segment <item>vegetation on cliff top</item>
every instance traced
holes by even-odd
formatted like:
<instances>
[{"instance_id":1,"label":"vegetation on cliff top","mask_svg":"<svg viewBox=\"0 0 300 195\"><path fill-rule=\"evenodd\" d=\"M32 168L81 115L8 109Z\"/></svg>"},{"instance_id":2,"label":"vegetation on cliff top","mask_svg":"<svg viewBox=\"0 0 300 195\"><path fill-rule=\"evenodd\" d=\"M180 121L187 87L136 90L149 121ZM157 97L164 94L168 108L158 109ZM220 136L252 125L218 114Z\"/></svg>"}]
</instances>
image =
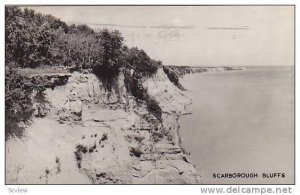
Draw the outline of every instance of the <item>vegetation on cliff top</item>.
<instances>
[{"instance_id":1,"label":"vegetation on cliff top","mask_svg":"<svg viewBox=\"0 0 300 195\"><path fill-rule=\"evenodd\" d=\"M90 68L94 70L96 74L102 77L113 77L117 75L121 67L126 68L132 68L138 71L144 75L150 75L155 73L160 62L151 59L144 51L137 48L129 48L122 43L124 39L118 30L111 31L104 29L99 32L96 32L86 25L68 25L59 19L49 15L43 15L26 8L23 10L15 6L5 6L5 59L6 65L13 62L17 67L24 68L37 68L45 66L63 66L74 69L85 69Z\"/></svg>"},{"instance_id":2,"label":"vegetation on cliff top","mask_svg":"<svg viewBox=\"0 0 300 195\"><path fill-rule=\"evenodd\" d=\"M6 66L5 81L5 85L6 135L18 135L21 133L15 131L20 123L28 124L32 115L33 109L32 110L33 102L32 97L35 92L44 90L43 81L33 81L25 75L21 75L15 70L27 68L58 67L63 66L71 70L90 69L102 80L106 89L110 91L112 87L113 80L119 76L120 71L125 71L125 84L127 89L133 96L146 102L149 112L161 120L161 110L158 103L148 95L146 90L142 87L142 79L155 74L161 63L150 58L145 51L135 48L129 48L122 43L124 39L119 31L110 31L106 29L96 32L86 25L68 25L59 19L49 15L43 15L27 8L21 9L15 6L5 6L5 62Z\"/></svg>"}]
</instances>

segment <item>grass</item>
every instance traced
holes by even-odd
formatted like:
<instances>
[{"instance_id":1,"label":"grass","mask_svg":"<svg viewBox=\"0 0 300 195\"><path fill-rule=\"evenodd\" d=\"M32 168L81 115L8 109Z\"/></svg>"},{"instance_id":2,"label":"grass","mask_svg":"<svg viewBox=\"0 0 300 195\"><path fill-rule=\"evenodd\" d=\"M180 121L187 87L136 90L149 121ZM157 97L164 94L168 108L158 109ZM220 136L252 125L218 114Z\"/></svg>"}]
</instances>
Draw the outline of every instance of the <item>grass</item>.
<instances>
[{"instance_id":1,"label":"grass","mask_svg":"<svg viewBox=\"0 0 300 195\"><path fill-rule=\"evenodd\" d=\"M82 154L83 152L84 154L88 151L87 147L80 144L79 143L76 147L76 151L74 152L77 163L77 165L79 169L81 168Z\"/></svg>"},{"instance_id":2,"label":"grass","mask_svg":"<svg viewBox=\"0 0 300 195\"><path fill-rule=\"evenodd\" d=\"M89 153L93 153L97 146L96 147L96 143L91 147L89 149Z\"/></svg>"},{"instance_id":3,"label":"grass","mask_svg":"<svg viewBox=\"0 0 300 195\"><path fill-rule=\"evenodd\" d=\"M57 156L55 161L57 165L57 172L56 172L58 175L61 171L61 165L60 160Z\"/></svg>"},{"instance_id":4,"label":"grass","mask_svg":"<svg viewBox=\"0 0 300 195\"><path fill-rule=\"evenodd\" d=\"M107 133L103 133L102 138L99 140L104 141L108 139Z\"/></svg>"}]
</instances>

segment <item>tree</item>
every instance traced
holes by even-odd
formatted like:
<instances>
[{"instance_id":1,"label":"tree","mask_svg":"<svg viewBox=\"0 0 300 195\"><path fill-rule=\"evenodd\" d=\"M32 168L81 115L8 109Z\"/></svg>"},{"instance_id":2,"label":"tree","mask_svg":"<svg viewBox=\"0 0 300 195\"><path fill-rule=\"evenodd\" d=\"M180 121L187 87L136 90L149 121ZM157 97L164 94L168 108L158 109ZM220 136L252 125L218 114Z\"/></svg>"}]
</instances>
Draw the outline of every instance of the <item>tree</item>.
<instances>
[{"instance_id":1,"label":"tree","mask_svg":"<svg viewBox=\"0 0 300 195\"><path fill-rule=\"evenodd\" d=\"M126 60L128 68L132 68L133 69L137 72L144 76L150 76L156 72L158 68L161 64L161 62L159 61L152 60L146 53L144 50L141 50L136 47L131 48L129 49L125 47L123 49L126 54Z\"/></svg>"},{"instance_id":2,"label":"tree","mask_svg":"<svg viewBox=\"0 0 300 195\"><path fill-rule=\"evenodd\" d=\"M6 62L14 61L18 65L22 67L36 67L40 65L40 64L49 63L49 54L48 50L52 39L51 33L51 29L50 24L46 22L41 25L38 25L35 15L34 10L25 9L23 11L16 7L11 7L9 6L4 9L6 9L5 28L5 32Z\"/></svg>"},{"instance_id":3,"label":"tree","mask_svg":"<svg viewBox=\"0 0 300 195\"><path fill-rule=\"evenodd\" d=\"M120 32L116 30L114 31L110 31L106 29L103 29L97 36L97 37L99 45L99 51L102 51L102 55L97 58L95 63L93 66L93 70L95 74L101 78L104 83L106 83L106 89L111 90L111 88L112 80L116 78L120 72L120 68L125 64L125 58L121 49L123 45L123 37L122 37Z\"/></svg>"},{"instance_id":4,"label":"tree","mask_svg":"<svg viewBox=\"0 0 300 195\"><path fill-rule=\"evenodd\" d=\"M22 14L21 9L15 6L7 6L9 7L5 7L5 62L7 63L13 61L14 61L14 55L16 46L17 48L16 41L16 36L14 32L18 29L18 23L16 19L16 18L21 16Z\"/></svg>"}]
</instances>

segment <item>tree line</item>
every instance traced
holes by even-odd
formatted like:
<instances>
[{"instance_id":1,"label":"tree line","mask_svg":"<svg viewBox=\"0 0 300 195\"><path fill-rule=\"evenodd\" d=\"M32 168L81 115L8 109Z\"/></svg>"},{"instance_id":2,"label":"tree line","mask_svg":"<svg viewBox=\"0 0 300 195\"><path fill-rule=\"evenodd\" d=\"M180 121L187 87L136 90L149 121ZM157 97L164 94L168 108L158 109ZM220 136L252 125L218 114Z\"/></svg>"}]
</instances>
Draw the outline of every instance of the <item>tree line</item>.
<instances>
[{"instance_id":1,"label":"tree line","mask_svg":"<svg viewBox=\"0 0 300 195\"><path fill-rule=\"evenodd\" d=\"M151 59L144 51L137 48L129 48L123 44L124 39L118 30L111 31L104 29L99 32L96 32L88 26L84 24L76 25L75 24L69 25L54 16L37 13L33 10L25 8L23 10L18 7L8 5L5 9L5 59L6 63L13 63L17 66L23 68L27 67L32 68L36 68L44 65L55 66L61 66L83 68L93 68L98 71L98 69L108 70L108 75L98 72L104 76L110 76L115 74L120 67L133 68L141 72L146 74L155 72L156 68L161 62Z\"/></svg>"}]
</instances>

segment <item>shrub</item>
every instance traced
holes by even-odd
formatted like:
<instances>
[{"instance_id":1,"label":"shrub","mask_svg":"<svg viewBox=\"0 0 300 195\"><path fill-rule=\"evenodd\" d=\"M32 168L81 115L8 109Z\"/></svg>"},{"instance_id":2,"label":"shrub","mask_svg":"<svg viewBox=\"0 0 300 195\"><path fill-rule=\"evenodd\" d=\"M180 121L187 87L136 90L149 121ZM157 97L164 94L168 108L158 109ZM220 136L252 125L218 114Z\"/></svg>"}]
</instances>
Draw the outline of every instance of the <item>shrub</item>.
<instances>
[{"instance_id":1,"label":"shrub","mask_svg":"<svg viewBox=\"0 0 300 195\"><path fill-rule=\"evenodd\" d=\"M182 90L185 90L183 86L181 85L179 81L179 77L176 73L175 71L168 67L164 66L163 65L163 69L169 80L177 87Z\"/></svg>"},{"instance_id":2,"label":"shrub","mask_svg":"<svg viewBox=\"0 0 300 195\"><path fill-rule=\"evenodd\" d=\"M128 67L134 69L135 71L136 72L144 76L150 76L156 73L157 70L160 65L161 67L161 63L160 61L156 61L150 58L145 51L136 47L135 47L128 49L127 47L123 47L123 52L125 53L126 63Z\"/></svg>"},{"instance_id":3,"label":"shrub","mask_svg":"<svg viewBox=\"0 0 300 195\"><path fill-rule=\"evenodd\" d=\"M100 141L104 141L108 139L107 133L103 133L102 137L101 137Z\"/></svg>"},{"instance_id":4,"label":"shrub","mask_svg":"<svg viewBox=\"0 0 300 195\"><path fill-rule=\"evenodd\" d=\"M146 102L147 108L148 111L152 114L161 122L162 120L161 115L162 117L162 110L159 105L157 101L153 98L151 98L146 89L145 90L142 84L142 75L137 73L134 73L133 76L127 75L125 73L125 80L124 78L125 84L125 86L128 92L132 94L136 99Z\"/></svg>"},{"instance_id":5,"label":"shrub","mask_svg":"<svg viewBox=\"0 0 300 195\"><path fill-rule=\"evenodd\" d=\"M162 121L162 110L158 103L155 99L151 98L148 98L147 101L147 107L148 111L154 115L161 123Z\"/></svg>"},{"instance_id":6,"label":"shrub","mask_svg":"<svg viewBox=\"0 0 300 195\"><path fill-rule=\"evenodd\" d=\"M82 154L82 153L84 154L88 152L88 151L87 147L80 144L76 145L76 151L74 152L76 161L77 161L77 165L79 169L81 168Z\"/></svg>"},{"instance_id":7,"label":"shrub","mask_svg":"<svg viewBox=\"0 0 300 195\"><path fill-rule=\"evenodd\" d=\"M94 143L94 145L89 148L89 153L91 153L95 150L97 146L96 147L96 143Z\"/></svg>"},{"instance_id":8,"label":"shrub","mask_svg":"<svg viewBox=\"0 0 300 195\"><path fill-rule=\"evenodd\" d=\"M144 88L142 84L141 77L140 75L136 74L132 77L132 82L129 84L131 84L130 89L127 89L133 96L140 100L146 100L147 95L147 91Z\"/></svg>"},{"instance_id":9,"label":"shrub","mask_svg":"<svg viewBox=\"0 0 300 195\"><path fill-rule=\"evenodd\" d=\"M20 138L24 135L24 125L29 125L34 111L33 106L34 101L38 98L38 102L45 103L43 91L46 89L38 80L34 79L30 79L17 73L16 69L9 67L11 68L6 68L5 75L5 123L6 139L10 136L16 136Z\"/></svg>"},{"instance_id":10,"label":"shrub","mask_svg":"<svg viewBox=\"0 0 300 195\"><path fill-rule=\"evenodd\" d=\"M80 144L79 143L76 147L76 151L79 152L86 153L88 151L86 146L84 146Z\"/></svg>"}]
</instances>

